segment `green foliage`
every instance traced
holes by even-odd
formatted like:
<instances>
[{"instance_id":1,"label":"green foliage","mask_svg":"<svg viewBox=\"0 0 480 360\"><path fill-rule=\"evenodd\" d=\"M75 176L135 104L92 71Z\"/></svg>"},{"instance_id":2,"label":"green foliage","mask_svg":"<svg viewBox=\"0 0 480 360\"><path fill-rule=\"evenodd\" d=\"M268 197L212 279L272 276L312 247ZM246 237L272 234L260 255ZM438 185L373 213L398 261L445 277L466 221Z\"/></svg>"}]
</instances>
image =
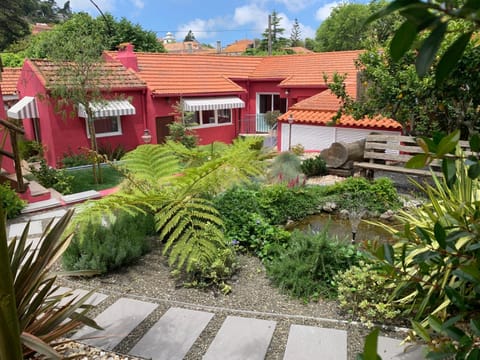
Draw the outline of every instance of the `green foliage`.
<instances>
[{"instance_id":1,"label":"green foliage","mask_svg":"<svg viewBox=\"0 0 480 360\"><path fill-rule=\"evenodd\" d=\"M20 199L17 193L12 189L8 183L2 184L0 182L0 205L4 210L6 214L7 219L14 218L19 215L22 209L26 206L26 202Z\"/></svg>"},{"instance_id":2,"label":"green foliage","mask_svg":"<svg viewBox=\"0 0 480 360\"><path fill-rule=\"evenodd\" d=\"M44 153L44 149L41 143L34 140L28 140L24 139L18 142L20 154L21 158L29 162L38 161L43 160Z\"/></svg>"},{"instance_id":3,"label":"green foliage","mask_svg":"<svg viewBox=\"0 0 480 360\"><path fill-rule=\"evenodd\" d=\"M30 170L35 179L43 186L46 188L53 188L57 191L63 194L70 194L72 191L71 187L73 178L74 177L63 169L57 170L48 166L45 160L41 160L39 170L32 166L31 165Z\"/></svg>"},{"instance_id":4,"label":"green foliage","mask_svg":"<svg viewBox=\"0 0 480 360\"><path fill-rule=\"evenodd\" d=\"M318 176L326 175L328 172L326 163L324 159L319 155L316 156L316 157L303 160L301 164L301 169L302 171L307 177Z\"/></svg>"},{"instance_id":5,"label":"green foliage","mask_svg":"<svg viewBox=\"0 0 480 360\"><path fill-rule=\"evenodd\" d=\"M480 190L478 179L469 178L468 169L461 159L455 163L457 172L453 181L434 177L434 185L426 185L420 188L430 200L421 207L413 209L409 212L401 211L398 218L403 226L396 229L384 226L397 238L395 245L371 246L370 252L377 259L376 264L396 281L395 295L399 302L406 307L412 319L412 325L416 334L429 344L433 356L453 356L457 359L475 358L478 348L476 344L479 334L477 324L480 319L478 311L480 307L480 290L479 225L478 194Z\"/></svg>"},{"instance_id":6,"label":"green foliage","mask_svg":"<svg viewBox=\"0 0 480 360\"><path fill-rule=\"evenodd\" d=\"M64 168L77 167L77 166L90 165L94 162L93 161L90 151L81 151L77 153L74 153L71 149L66 153L64 153L62 158L61 163Z\"/></svg>"},{"instance_id":7,"label":"green foliage","mask_svg":"<svg viewBox=\"0 0 480 360\"><path fill-rule=\"evenodd\" d=\"M27 20L25 18L21 3L15 0L6 0L2 2L2 9L0 13L0 51L4 50L11 44L27 35L30 32Z\"/></svg>"},{"instance_id":8,"label":"green foliage","mask_svg":"<svg viewBox=\"0 0 480 360\"><path fill-rule=\"evenodd\" d=\"M398 195L393 183L389 178L380 178L370 182L364 178L358 177L352 177L326 188L327 199L336 202L340 208L359 211L364 210L375 213L382 213L390 209L396 209L400 207L400 203Z\"/></svg>"},{"instance_id":9,"label":"green foliage","mask_svg":"<svg viewBox=\"0 0 480 360\"><path fill-rule=\"evenodd\" d=\"M117 161L122 159L122 158L126 153L125 147L121 144L119 144L114 147L109 143L99 143L98 146L98 152L105 160L112 161Z\"/></svg>"},{"instance_id":10,"label":"green foliage","mask_svg":"<svg viewBox=\"0 0 480 360\"><path fill-rule=\"evenodd\" d=\"M155 234L154 219L153 215L140 213L133 215L123 212L119 212L112 221L100 218L90 220L84 223L77 223L76 233L64 254L62 260L64 267L68 270L94 270L103 274L122 267L136 261L144 254L150 250L150 241L148 237Z\"/></svg>"},{"instance_id":11,"label":"green foliage","mask_svg":"<svg viewBox=\"0 0 480 360\"><path fill-rule=\"evenodd\" d=\"M303 182L301 170L301 162L298 156L292 152L286 151L288 152L283 152L276 156L271 163L268 175L270 182L275 183L285 183L291 186L299 185Z\"/></svg>"},{"instance_id":12,"label":"green foliage","mask_svg":"<svg viewBox=\"0 0 480 360\"><path fill-rule=\"evenodd\" d=\"M278 253L271 261L266 263L267 272L274 284L287 293L298 298L309 299L321 297L332 297L336 296L336 288L333 277L339 272L347 269L358 262L359 254L354 246L329 235L328 227L317 233L305 233L297 230L293 232L288 245L285 249L277 249Z\"/></svg>"},{"instance_id":13,"label":"green foliage","mask_svg":"<svg viewBox=\"0 0 480 360\"><path fill-rule=\"evenodd\" d=\"M0 269L2 280L0 287L0 295L3 300L0 306L1 318L5 320L0 322L0 333L3 341L7 338L3 336L10 331L10 341L7 346L0 347L2 358L6 347L11 351L5 358L12 359L19 358L12 355L20 338L24 346L23 350L25 359L36 352L50 359L61 359L60 355L47 344L64 336L82 324L98 328L94 321L88 318L85 313L93 306L84 304L91 295L93 291L79 298L70 299L65 301L67 296L71 296L73 292L67 292L61 295L55 294L60 288L55 285L57 274L52 272L52 268L70 242L73 235L63 235L66 228L73 214L73 210L69 210L55 225L51 222L43 232L40 243L35 249L27 241L29 230L29 224L27 224L21 236L12 240L6 249L6 233L5 220L2 219L0 227L0 241L2 248L0 252L2 259ZM14 297L14 306L17 311L11 311L9 317L4 316L5 304ZM7 289L9 283L13 285L13 289ZM88 271L77 275L89 275ZM16 315L18 319L12 319L11 315ZM14 329L14 321L18 321ZM0 213L3 218L3 208ZM73 272L67 275L75 275Z\"/></svg>"},{"instance_id":14,"label":"green foliage","mask_svg":"<svg viewBox=\"0 0 480 360\"><path fill-rule=\"evenodd\" d=\"M175 122L168 124L169 134L166 138L168 140L179 142L186 147L191 149L197 146L198 140L198 136L194 132L190 130L188 126L183 123L179 122Z\"/></svg>"},{"instance_id":15,"label":"green foliage","mask_svg":"<svg viewBox=\"0 0 480 360\"><path fill-rule=\"evenodd\" d=\"M369 16L380 9L387 2L379 1L373 1L368 4L348 3L341 3L334 8L327 19L322 22L316 33L316 46L315 50L320 52L327 51L335 51L365 49L373 45L378 45L383 46L388 38L392 35L400 20L400 16L389 16L370 24L364 24Z\"/></svg>"},{"instance_id":16,"label":"green foliage","mask_svg":"<svg viewBox=\"0 0 480 360\"><path fill-rule=\"evenodd\" d=\"M296 155L298 156L302 156L303 155L305 150L303 145L299 144L296 144L291 147L291 151Z\"/></svg>"},{"instance_id":17,"label":"green foliage","mask_svg":"<svg viewBox=\"0 0 480 360\"><path fill-rule=\"evenodd\" d=\"M124 176L115 166L102 166L102 182L99 184L95 183L92 172L91 168L87 168L75 170L67 170L66 173L72 177L70 185L72 193L76 193L90 190L94 190L98 191L100 190L109 189L117 186L124 180Z\"/></svg>"},{"instance_id":18,"label":"green foliage","mask_svg":"<svg viewBox=\"0 0 480 360\"><path fill-rule=\"evenodd\" d=\"M288 43L288 39L282 36L286 30L280 27L280 23L283 18L279 16L279 12L274 11L270 14L271 18L271 51L281 51L285 47L286 47ZM264 51L268 51L268 39L269 29L267 28L262 35L262 39L259 46L259 50Z\"/></svg>"},{"instance_id":19,"label":"green foliage","mask_svg":"<svg viewBox=\"0 0 480 360\"><path fill-rule=\"evenodd\" d=\"M24 57L22 55L11 52L2 52L4 53L0 53L0 57L3 65L5 67L22 67L24 61Z\"/></svg>"},{"instance_id":20,"label":"green foliage","mask_svg":"<svg viewBox=\"0 0 480 360\"><path fill-rule=\"evenodd\" d=\"M352 267L345 271L335 274L334 281L338 291L337 298L341 308L349 314L354 319L370 326L374 323L386 324L390 321L398 318L400 314L400 308L391 300L392 294L390 290L396 285L389 281L385 274L382 274L376 271L371 264L362 261L357 265Z\"/></svg>"}]
</instances>

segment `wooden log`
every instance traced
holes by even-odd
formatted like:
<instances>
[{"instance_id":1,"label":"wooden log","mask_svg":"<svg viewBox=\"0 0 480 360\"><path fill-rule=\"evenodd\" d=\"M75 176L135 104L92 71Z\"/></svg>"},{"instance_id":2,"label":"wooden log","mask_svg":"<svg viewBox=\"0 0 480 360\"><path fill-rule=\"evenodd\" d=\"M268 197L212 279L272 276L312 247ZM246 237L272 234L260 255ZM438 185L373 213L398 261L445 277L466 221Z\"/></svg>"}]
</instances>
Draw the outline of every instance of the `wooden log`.
<instances>
[{"instance_id":1,"label":"wooden log","mask_svg":"<svg viewBox=\"0 0 480 360\"><path fill-rule=\"evenodd\" d=\"M349 161L359 161L363 159L364 150L365 146L365 138L351 143L339 142L332 143L331 147L324 150L319 154L325 161L328 167L339 168L343 165Z\"/></svg>"}]
</instances>

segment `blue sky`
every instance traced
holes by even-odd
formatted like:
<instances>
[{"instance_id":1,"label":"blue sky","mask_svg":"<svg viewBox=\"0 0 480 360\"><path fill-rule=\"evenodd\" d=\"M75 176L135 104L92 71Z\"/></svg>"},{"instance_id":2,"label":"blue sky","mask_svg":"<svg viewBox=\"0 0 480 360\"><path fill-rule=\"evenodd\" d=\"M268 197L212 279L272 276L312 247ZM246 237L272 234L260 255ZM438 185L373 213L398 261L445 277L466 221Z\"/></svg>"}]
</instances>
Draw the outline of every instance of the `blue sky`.
<instances>
[{"instance_id":1,"label":"blue sky","mask_svg":"<svg viewBox=\"0 0 480 360\"><path fill-rule=\"evenodd\" d=\"M124 17L136 24L140 24L144 29L156 32L158 37L164 37L168 30L175 35L177 41L182 41L190 28L199 42L215 45L217 39L221 41L223 47L239 39L247 39L261 38L261 34L267 26L268 16L275 9L282 19L281 25L285 30L284 36L289 38L294 20L298 19L301 29L301 38L307 37L314 38L316 29L338 3L330 0L202 0L94 0L103 12L108 12L118 19ZM71 7L73 11L85 11L96 17L99 13L89 0L71 0Z\"/></svg>"}]
</instances>

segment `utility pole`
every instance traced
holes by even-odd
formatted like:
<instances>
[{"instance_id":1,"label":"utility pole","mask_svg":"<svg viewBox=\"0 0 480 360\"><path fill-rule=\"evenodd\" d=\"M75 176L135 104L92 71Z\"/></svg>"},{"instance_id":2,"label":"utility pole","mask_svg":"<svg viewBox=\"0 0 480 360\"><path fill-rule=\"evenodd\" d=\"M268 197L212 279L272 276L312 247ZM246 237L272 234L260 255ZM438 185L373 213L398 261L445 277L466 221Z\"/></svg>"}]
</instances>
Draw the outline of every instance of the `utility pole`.
<instances>
[{"instance_id":1,"label":"utility pole","mask_svg":"<svg viewBox=\"0 0 480 360\"><path fill-rule=\"evenodd\" d=\"M272 31L271 27L272 23L271 19L271 15L268 15L268 54L269 56L272 55Z\"/></svg>"}]
</instances>

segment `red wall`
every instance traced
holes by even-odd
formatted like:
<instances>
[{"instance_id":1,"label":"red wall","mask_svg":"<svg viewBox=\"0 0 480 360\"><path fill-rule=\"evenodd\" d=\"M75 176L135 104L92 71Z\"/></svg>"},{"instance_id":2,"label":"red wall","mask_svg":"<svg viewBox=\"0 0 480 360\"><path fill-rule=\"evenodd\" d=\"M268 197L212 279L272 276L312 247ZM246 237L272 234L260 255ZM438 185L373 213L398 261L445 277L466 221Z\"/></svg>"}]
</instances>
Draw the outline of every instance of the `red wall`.
<instances>
[{"instance_id":1,"label":"red wall","mask_svg":"<svg viewBox=\"0 0 480 360\"><path fill-rule=\"evenodd\" d=\"M54 108L54 100L48 97L44 86L34 73L28 61L26 61L22 70L18 86L20 97L29 96L35 96L40 117L41 139L46 151L45 155L48 165L55 167L70 150L75 153L80 152L82 148L90 148L90 141L87 137L85 120L79 117L69 109L59 114ZM108 144L113 148L121 144L126 150L130 150L142 143L141 137L145 128L144 121L144 94L141 90L105 95L105 98L114 98L120 96L130 99L136 110L136 115L121 117L122 135L97 138L98 145ZM24 124L27 139L34 139L31 119L25 119Z\"/></svg>"},{"instance_id":2,"label":"red wall","mask_svg":"<svg viewBox=\"0 0 480 360\"><path fill-rule=\"evenodd\" d=\"M5 155L1 157L2 160L0 164L0 169L2 168L6 170L7 172L12 173L14 172L14 163L12 159L6 157ZM12 152L9 133L7 129L1 126L0 127L0 141L2 140L5 133L7 134L6 142L3 148L8 152ZM4 106L2 91L0 86L0 118L3 120L7 120L7 115Z\"/></svg>"}]
</instances>

